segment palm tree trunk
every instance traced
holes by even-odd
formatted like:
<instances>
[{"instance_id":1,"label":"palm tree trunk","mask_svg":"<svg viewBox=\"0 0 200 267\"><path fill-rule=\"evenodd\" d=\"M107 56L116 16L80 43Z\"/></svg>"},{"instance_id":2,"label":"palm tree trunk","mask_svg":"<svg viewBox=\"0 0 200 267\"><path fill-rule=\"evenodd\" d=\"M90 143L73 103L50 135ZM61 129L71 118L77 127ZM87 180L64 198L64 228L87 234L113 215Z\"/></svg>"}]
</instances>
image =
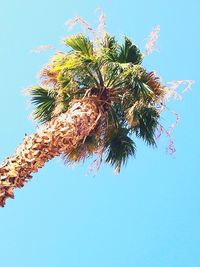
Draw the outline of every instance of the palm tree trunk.
<instances>
[{"instance_id":1,"label":"palm tree trunk","mask_svg":"<svg viewBox=\"0 0 200 267\"><path fill-rule=\"evenodd\" d=\"M25 182L32 178L31 173L36 172L47 162L56 156L60 155L64 152L66 153L77 146L95 127L100 116L100 113L96 104L94 101L86 99L73 103L67 112L40 127L36 133L25 137L22 144L18 147L13 156L6 158L4 162L0 167L0 206L4 207L7 198L14 198L13 190L16 188L20 188L24 186Z\"/></svg>"}]
</instances>

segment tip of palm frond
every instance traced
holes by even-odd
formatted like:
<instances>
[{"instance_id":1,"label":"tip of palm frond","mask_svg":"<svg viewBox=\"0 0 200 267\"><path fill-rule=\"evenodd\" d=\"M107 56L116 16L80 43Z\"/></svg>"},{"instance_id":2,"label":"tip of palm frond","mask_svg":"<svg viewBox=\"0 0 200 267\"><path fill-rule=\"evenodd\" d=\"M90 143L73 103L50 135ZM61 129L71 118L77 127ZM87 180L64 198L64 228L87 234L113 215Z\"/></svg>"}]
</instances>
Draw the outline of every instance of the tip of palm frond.
<instances>
[{"instance_id":1,"label":"tip of palm frond","mask_svg":"<svg viewBox=\"0 0 200 267\"><path fill-rule=\"evenodd\" d=\"M56 102L55 96L54 94L49 92L50 91L39 86L35 86L30 88L31 103L35 106L35 110L33 111L33 115L34 119L40 121L38 122L44 123L52 119L52 113L55 108L55 100Z\"/></svg>"},{"instance_id":2,"label":"tip of palm frond","mask_svg":"<svg viewBox=\"0 0 200 267\"><path fill-rule=\"evenodd\" d=\"M122 129L118 129L118 131L113 132L108 139L107 146L107 156L105 160L105 162L115 167L115 172L119 172L122 165L126 165L127 163L128 158L132 156L135 156L136 150L136 146L134 142L128 135L128 130L124 128Z\"/></svg>"},{"instance_id":3,"label":"tip of palm frond","mask_svg":"<svg viewBox=\"0 0 200 267\"><path fill-rule=\"evenodd\" d=\"M93 44L90 40L89 38L82 34L76 34L78 35L73 35L69 37L68 37L63 40L65 44L66 45L70 47L75 51L90 55L93 53Z\"/></svg>"}]
</instances>

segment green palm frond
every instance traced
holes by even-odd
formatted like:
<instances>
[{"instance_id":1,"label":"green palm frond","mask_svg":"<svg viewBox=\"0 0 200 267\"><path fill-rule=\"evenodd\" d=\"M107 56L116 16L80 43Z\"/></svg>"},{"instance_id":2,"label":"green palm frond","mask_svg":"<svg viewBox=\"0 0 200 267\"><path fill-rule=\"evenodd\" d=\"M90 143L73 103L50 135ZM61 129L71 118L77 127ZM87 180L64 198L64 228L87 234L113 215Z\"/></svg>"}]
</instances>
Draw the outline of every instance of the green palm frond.
<instances>
[{"instance_id":1,"label":"green palm frond","mask_svg":"<svg viewBox=\"0 0 200 267\"><path fill-rule=\"evenodd\" d=\"M105 63L113 62L117 62L118 60L118 51L119 45L116 40L115 37L108 35L106 35L106 37L104 41L103 46L101 50L101 56Z\"/></svg>"},{"instance_id":2,"label":"green palm frond","mask_svg":"<svg viewBox=\"0 0 200 267\"><path fill-rule=\"evenodd\" d=\"M127 37L125 37L124 40L124 44L119 47L119 49L118 62L123 63L130 63L135 64L133 65L140 64L142 62L143 56L139 49L138 49L136 45L134 45L132 41Z\"/></svg>"},{"instance_id":3,"label":"green palm frond","mask_svg":"<svg viewBox=\"0 0 200 267\"><path fill-rule=\"evenodd\" d=\"M65 44L70 47L74 50L78 52L80 52L84 55L88 55L89 56L93 54L93 43L87 37L82 34L78 34L71 37L67 37L64 41Z\"/></svg>"},{"instance_id":4,"label":"green palm frond","mask_svg":"<svg viewBox=\"0 0 200 267\"><path fill-rule=\"evenodd\" d=\"M38 120L39 122L44 123L50 120L51 120L56 101L55 94L51 93L46 89L39 87L36 86L32 87L30 91L31 101L35 106L35 109L33 113L34 119Z\"/></svg>"},{"instance_id":5,"label":"green palm frond","mask_svg":"<svg viewBox=\"0 0 200 267\"><path fill-rule=\"evenodd\" d=\"M124 38L124 43L123 45L119 45L114 37L110 36L107 35L106 40L104 44L104 51L103 49L105 59L108 62L117 62L122 64L125 63L130 63L135 65L140 64L141 64L143 57L142 53L140 51L134 43L127 37Z\"/></svg>"},{"instance_id":6,"label":"green palm frond","mask_svg":"<svg viewBox=\"0 0 200 267\"><path fill-rule=\"evenodd\" d=\"M128 130L125 128L121 128L117 131L115 130L109 137L106 143L107 153L106 162L114 166L116 171L119 172L122 165L126 165L127 161L130 156L135 156L136 150L136 146L133 140L129 137L128 136Z\"/></svg>"},{"instance_id":7,"label":"green palm frond","mask_svg":"<svg viewBox=\"0 0 200 267\"><path fill-rule=\"evenodd\" d=\"M103 47L111 50L115 50L118 46L118 44L115 37L113 36L109 36L111 35L106 34L105 39L103 41Z\"/></svg>"},{"instance_id":8,"label":"green palm frond","mask_svg":"<svg viewBox=\"0 0 200 267\"><path fill-rule=\"evenodd\" d=\"M58 82L59 82L62 88L69 88L69 85L72 80L72 76L71 78L69 71L66 69L62 69L64 70L60 71L57 78L58 78Z\"/></svg>"},{"instance_id":9,"label":"green palm frond","mask_svg":"<svg viewBox=\"0 0 200 267\"><path fill-rule=\"evenodd\" d=\"M113 62L108 62L106 65L106 78L105 85L108 87L119 87L124 84L124 82L121 76L121 75L123 71L121 64L120 64Z\"/></svg>"},{"instance_id":10,"label":"green palm frond","mask_svg":"<svg viewBox=\"0 0 200 267\"><path fill-rule=\"evenodd\" d=\"M152 107L145 107L145 106L138 109L133 109L132 112L132 125L130 125L132 128L133 132L135 132L137 137L142 138L147 144L152 146L156 146L155 137L155 133L158 123L160 116L156 108ZM129 115L130 116L131 116L130 112Z\"/></svg>"},{"instance_id":11,"label":"green palm frond","mask_svg":"<svg viewBox=\"0 0 200 267\"><path fill-rule=\"evenodd\" d=\"M145 101L150 101L152 100L154 95L152 90L151 89L147 84L143 82L139 79L138 78L134 78L133 83L132 93L135 100L136 101L142 99Z\"/></svg>"}]
</instances>

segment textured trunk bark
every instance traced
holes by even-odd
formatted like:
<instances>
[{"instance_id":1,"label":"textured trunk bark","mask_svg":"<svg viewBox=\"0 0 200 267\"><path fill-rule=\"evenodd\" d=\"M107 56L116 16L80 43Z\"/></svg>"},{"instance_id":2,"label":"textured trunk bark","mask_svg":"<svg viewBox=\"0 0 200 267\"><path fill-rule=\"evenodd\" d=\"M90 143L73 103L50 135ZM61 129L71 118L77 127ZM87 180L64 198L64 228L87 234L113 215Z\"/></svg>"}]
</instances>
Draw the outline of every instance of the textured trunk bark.
<instances>
[{"instance_id":1,"label":"textured trunk bark","mask_svg":"<svg viewBox=\"0 0 200 267\"><path fill-rule=\"evenodd\" d=\"M36 172L47 162L56 156L69 151L77 146L79 142L83 140L96 126L100 114L97 106L94 101L83 100L79 102L74 103L66 113L61 115L45 125L40 127L36 133L25 137L22 144L18 147L13 156L7 158L1 166L0 164L0 206L4 207L7 198L14 198L13 190L16 188L20 188L24 186L25 182L32 178L31 173Z\"/></svg>"}]
</instances>

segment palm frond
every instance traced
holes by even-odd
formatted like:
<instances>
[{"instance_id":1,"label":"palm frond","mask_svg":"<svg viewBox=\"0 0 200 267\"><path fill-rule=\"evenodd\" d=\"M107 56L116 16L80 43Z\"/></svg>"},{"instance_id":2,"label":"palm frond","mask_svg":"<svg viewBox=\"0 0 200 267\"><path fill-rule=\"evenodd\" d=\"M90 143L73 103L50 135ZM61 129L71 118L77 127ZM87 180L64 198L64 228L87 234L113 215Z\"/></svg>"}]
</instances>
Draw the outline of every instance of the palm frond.
<instances>
[{"instance_id":1,"label":"palm frond","mask_svg":"<svg viewBox=\"0 0 200 267\"><path fill-rule=\"evenodd\" d=\"M141 100L141 99L145 101L151 101L153 97L153 93L151 89L147 84L143 82L139 79L138 78L134 78L133 83L133 87L131 91L132 91L133 96L136 101Z\"/></svg>"},{"instance_id":2,"label":"palm frond","mask_svg":"<svg viewBox=\"0 0 200 267\"><path fill-rule=\"evenodd\" d=\"M106 65L106 78L105 85L108 87L112 87L116 84L123 84L122 80L120 75L122 71L122 67L118 63L108 62Z\"/></svg>"},{"instance_id":3,"label":"palm frond","mask_svg":"<svg viewBox=\"0 0 200 267\"><path fill-rule=\"evenodd\" d=\"M70 36L72 37L67 37L64 41L65 44L70 47L74 50L78 52L80 52L84 55L89 55L89 56L93 54L93 45L91 41L87 37L82 34L77 34L79 35Z\"/></svg>"},{"instance_id":4,"label":"palm frond","mask_svg":"<svg viewBox=\"0 0 200 267\"><path fill-rule=\"evenodd\" d=\"M82 160L84 161L87 158L91 156L95 153L97 149L98 143L97 139L95 135L90 135L85 138L84 142L80 143L77 147L63 155L63 159L66 164L69 164L74 162L78 162Z\"/></svg>"},{"instance_id":5,"label":"palm frond","mask_svg":"<svg viewBox=\"0 0 200 267\"><path fill-rule=\"evenodd\" d=\"M132 122L130 126L132 127L133 132L135 132L137 137L141 138L149 145L156 146L155 136L155 132L158 125L158 121L160 117L160 116L157 110L153 107L148 107L144 106L139 109L133 109L132 112ZM129 116L131 115L129 112Z\"/></svg>"},{"instance_id":6,"label":"palm frond","mask_svg":"<svg viewBox=\"0 0 200 267\"><path fill-rule=\"evenodd\" d=\"M40 121L38 122L44 123L51 120L53 111L55 107L56 99L54 94L49 92L49 90L43 88L38 86L35 86L30 89L31 102L35 105L35 109L33 113L34 119Z\"/></svg>"},{"instance_id":7,"label":"palm frond","mask_svg":"<svg viewBox=\"0 0 200 267\"><path fill-rule=\"evenodd\" d=\"M63 70L59 72L58 77L57 76L58 81L60 84L62 88L69 88L69 84L72 80L72 77L70 77L70 74L68 70L67 69L63 69Z\"/></svg>"},{"instance_id":8,"label":"palm frond","mask_svg":"<svg viewBox=\"0 0 200 267\"><path fill-rule=\"evenodd\" d=\"M113 62L117 62L118 60L118 48L119 46L115 38L116 37L111 36L107 34L101 50L101 56L104 61L104 62L108 63Z\"/></svg>"},{"instance_id":9,"label":"palm frond","mask_svg":"<svg viewBox=\"0 0 200 267\"><path fill-rule=\"evenodd\" d=\"M127 37L124 38L124 43L123 45L119 45L115 38L111 36L107 35L105 43L103 44L104 46L103 55L106 61L109 62L117 62L122 64L125 63L130 63L135 65L140 64L141 64L143 57L142 53L140 51L136 45Z\"/></svg>"},{"instance_id":10,"label":"palm frond","mask_svg":"<svg viewBox=\"0 0 200 267\"><path fill-rule=\"evenodd\" d=\"M139 49L138 49L136 45L134 45L132 41L127 37L125 37L124 40L124 44L119 47L119 49L118 62L123 63L130 63L135 64L133 65L140 64L142 62L143 56Z\"/></svg>"},{"instance_id":11,"label":"palm frond","mask_svg":"<svg viewBox=\"0 0 200 267\"><path fill-rule=\"evenodd\" d=\"M141 78L145 84L149 87L154 94L154 99L156 99L164 96L165 94L165 88L162 84L160 78L154 73L156 72L149 72L149 73L145 71L142 76Z\"/></svg>"},{"instance_id":12,"label":"palm frond","mask_svg":"<svg viewBox=\"0 0 200 267\"><path fill-rule=\"evenodd\" d=\"M106 162L114 166L116 171L119 172L122 165L126 165L127 161L130 156L135 156L136 150L136 146L132 139L128 136L128 130L125 128L121 128L116 131L116 130L111 134L110 132L110 135L106 143L107 152L107 156L105 160L105 162Z\"/></svg>"}]
</instances>

